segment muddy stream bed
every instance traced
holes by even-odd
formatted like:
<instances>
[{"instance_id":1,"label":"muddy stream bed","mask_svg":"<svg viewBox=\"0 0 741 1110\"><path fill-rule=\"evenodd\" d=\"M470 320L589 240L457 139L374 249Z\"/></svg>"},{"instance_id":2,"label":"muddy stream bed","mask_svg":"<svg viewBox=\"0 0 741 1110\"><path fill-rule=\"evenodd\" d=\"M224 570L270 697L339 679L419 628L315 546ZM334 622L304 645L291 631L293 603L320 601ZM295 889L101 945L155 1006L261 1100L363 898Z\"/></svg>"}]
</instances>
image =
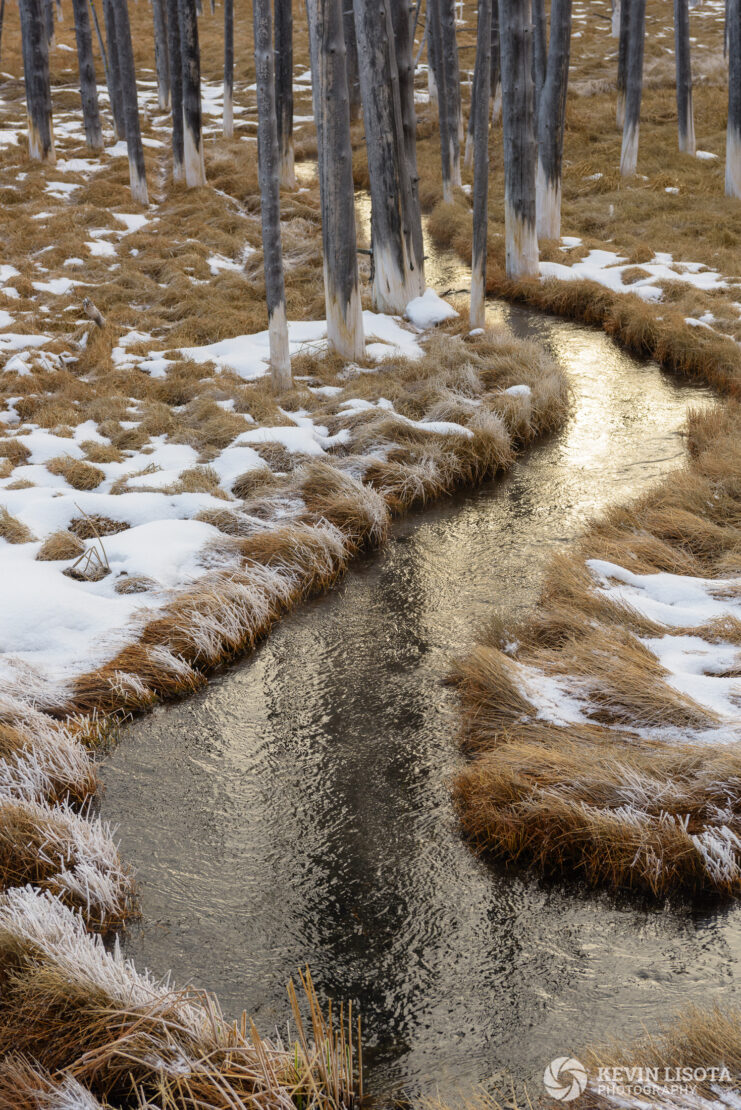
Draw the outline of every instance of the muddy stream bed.
<instances>
[{"instance_id":1,"label":"muddy stream bed","mask_svg":"<svg viewBox=\"0 0 741 1110\"><path fill-rule=\"evenodd\" d=\"M741 910L647 906L501 873L474 857L461 839L449 798L449 781L463 760L456 746L455 694L440 684L451 657L471 646L477 629L494 612L521 616L534 604L550 555L577 537L589 516L614 501L623 502L683 461L681 429L688 406L712 403L708 390L679 385L652 363L636 362L598 332L492 301L488 317L546 345L568 372L573 390L572 413L561 433L529 450L506 476L397 522L384 550L357 561L338 588L285 617L258 651L182 704L163 706L122 730L120 745L103 766L103 816L119 826L122 853L140 878L142 921L124 936L123 947L139 966L214 990L231 1017L246 1007L264 1034L285 1030L289 1012L284 984L308 962L321 997L353 999L363 1013L367 1086L383 1101L398 1092L454 1094L480 1082L492 1087L511 1077L539 1093L543 1069L551 1059L612 1036L636 1035L692 1002L741 1004ZM431 282L439 291L467 286L467 275L448 257L430 260Z\"/></svg>"}]
</instances>

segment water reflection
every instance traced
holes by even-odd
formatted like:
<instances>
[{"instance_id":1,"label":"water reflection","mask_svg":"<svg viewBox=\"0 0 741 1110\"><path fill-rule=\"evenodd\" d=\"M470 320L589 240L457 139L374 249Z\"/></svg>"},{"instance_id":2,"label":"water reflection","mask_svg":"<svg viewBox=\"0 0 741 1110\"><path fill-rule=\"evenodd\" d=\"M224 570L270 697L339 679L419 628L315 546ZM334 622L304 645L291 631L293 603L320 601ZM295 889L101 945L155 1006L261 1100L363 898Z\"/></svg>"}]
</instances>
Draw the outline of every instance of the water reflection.
<instances>
[{"instance_id":1,"label":"water reflection","mask_svg":"<svg viewBox=\"0 0 741 1110\"><path fill-rule=\"evenodd\" d=\"M266 1032L288 1019L284 983L306 961L322 994L359 1002L366 1026L369 1079L375 1092L431 1090L449 1093L508 1074L537 1083L547 1061L596 1039L632 1033L691 1001L741 1001L737 966L741 945L740 913L638 908L493 873L461 843L449 802L448 781L458 765L452 695L439 684L451 654L470 645L477 625L497 610L514 615L532 605L551 552L575 537L587 517L615 499L623 501L676 463L682 452L679 430L689 403L708 403L705 391L681 389L651 364L634 363L598 333L495 303L490 316L506 321L516 334L541 340L569 367L574 395L573 414L561 434L535 448L504 479L400 522L385 551L361 561L333 595L310 603L284 621L256 655L183 704L162 708L125 730L120 746L102 769L107 788L103 814L121 825L123 856L135 865L142 883L143 925L128 936L125 948L139 963L215 989L232 1015L245 1005Z\"/></svg>"}]
</instances>

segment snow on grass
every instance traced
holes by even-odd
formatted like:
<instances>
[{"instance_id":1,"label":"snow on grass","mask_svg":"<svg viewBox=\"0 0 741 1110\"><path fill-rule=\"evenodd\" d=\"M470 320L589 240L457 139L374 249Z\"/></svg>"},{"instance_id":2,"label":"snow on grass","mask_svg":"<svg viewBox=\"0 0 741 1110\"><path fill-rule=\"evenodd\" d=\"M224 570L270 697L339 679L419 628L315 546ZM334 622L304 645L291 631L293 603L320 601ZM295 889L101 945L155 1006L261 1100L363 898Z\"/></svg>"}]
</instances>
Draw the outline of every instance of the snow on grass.
<instances>
[{"instance_id":1,"label":"snow on grass","mask_svg":"<svg viewBox=\"0 0 741 1110\"><path fill-rule=\"evenodd\" d=\"M670 254L663 252L656 253L650 262L641 264L640 269L648 275L626 283L623 276L626 270L634 270L635 266L614 252L601 249L592 249L585 258L570 265L545 261L540 263L541 279L555 278L562 280L592 280L617 293L634 293L647 302L658 302L663 295L659 282L685 282L702 291L726 290L729 284L723 275L698 263L688 262L674 262Z\"/></svg>"},{"instance_id":2,"label":"snow on grass","mask_svg":"<svg viewBox=\"0 0 741 1110\"><path fill-rule=\"evenodd\" d=\"M432 288L427 288L424 294L411 300L406 307L405 316L413 325L423 330L433 326L447 319L458 317L458 312L438 295Z\"/></svg>"}]
</instances>

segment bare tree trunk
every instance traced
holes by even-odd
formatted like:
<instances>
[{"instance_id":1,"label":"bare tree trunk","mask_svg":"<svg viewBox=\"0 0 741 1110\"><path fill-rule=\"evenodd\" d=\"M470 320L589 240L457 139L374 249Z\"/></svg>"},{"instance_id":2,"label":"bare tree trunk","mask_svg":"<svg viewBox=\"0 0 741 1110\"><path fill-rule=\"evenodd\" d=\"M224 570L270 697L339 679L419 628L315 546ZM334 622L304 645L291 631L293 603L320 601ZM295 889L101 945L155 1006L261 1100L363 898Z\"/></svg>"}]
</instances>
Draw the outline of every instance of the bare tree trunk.
<instances>
[{"instance_id":1,"label":"bare tree trunk","mask_svg":"<svg viewBox=\"0 0 741 1110\"><path fill-rule=\"evenodd\" d=\"M170 74L167 23L165 0L151 0L152 4L154 30L155 64L158 86L158 102L160 109L164 111L170 107Z\"/></svg>"},{"instance_id":2,"label":"bare tree trunk","mask_svg":"<svg viewBox=\"0 0 741 1110\"><path fill-rule=\"evenodd\" d=\"M612 0L611 33L612 37L619 38L620 31L621 9L621 0Z\"/></svg>"},{"instance_id":3,"label":"bare tree trunk","mask_svg":"<svg viewBox=\"0 0 741 1110\"><path fill-rule=\"evenodd\" d=\"M539 261L536 227L536 147L534 129L534 114L532 68L532 40L530 0L499 0L502 84L503 136L505 176L505 228L507 277L513 279L538 275Z\"/></svg>"},{"instance_id":4,"label":"bare tree trunk","mask_svg":"<svg viewBox=\"0 0 741 1110\"><path fill-rule=\"evenodd\" d=\"M292 383L286 309L280 223L279 151L276 120L274 54L270 0L253 0L254 45L257 89L258 124L258 172L261 198L263 250L272 382L275 391L289 389Z\"/></svg>"},{"instance_id":5,"label":"bare tree trunk","mask_svg":"<svg viewBox=\"0 0 741 1110\"><path fill-rule=\"evenodd\" d=\"M491 102L492 124L497 124L501 113L501 60L498 0L492 0L492 16L491 21L492 29L491 62Z\"/></svg>"},{"instance_id":6,"label":"bare tree trunk","mask_svg":"<svg viewBox=\"0 0 741 1110\"><path fill-rule=\"evenodd\" d=\"M105 47L97 12L93 0L89 0L90 9L92 16L100 51L106 86L109 90L110 88L107 53Z\"/></svg>"},{"instance_id":7,"label":"bare tree trunk","mask_svg":"<svg viewBox=\"0 0 741 1110\"><path fill-rule=\"evenodd\" d=\"M434 105L439 109L439 102L437 82L437 70L439 63L436 57L437 43L433 30L434 8L437 0L426 0L425 40L427 48L427 66L428 92L430 103Z\"/></svg>"},{"instance_id":8,"label":"bare tree trunk","mask_svg":"<svg viewBox=\"0 0 741 1110\"><path fill-rule=\"evenodd\" d=\"M428 54L430 62L430 71L434 75L441 149L441 171L444 203L453 203L453 140L450 135L450 116L448 110L447 75L441 60L442 54L440 0L428 0L428 33L429 37Z\"/></svg>"},{"instance_id":9,"label":"bare tree trunk","mask_svg":"<svg viewBox=\"0 0 741 1110\"><path fill-rule=\"evenodd\" d=\"M354 15L352 0L342 0L343 8L343 23L346 57L348 89L351 120L359 119L361 112L361 99L358 69L358 57Z\"/></svg>"},{"instance_id":10,"label":"bare tree trunk","mask_svg":"<svg viewBox=\"0 0 741 1110\"><path fill-rule=\"evenodd\" d=\"M546 77L547 54L546 43L546 16L544 0L532 0L533 18L533 77L535 110L537 115L541 91Z\"/></svg>"},{"instance_id":11,"label":"bare tree trunk","mask_svg":"<svg viewBox=\"0 0 741 1110\"><path fill-rule=\"evenodd\" d=\"M626 77L625 115L621 156L620 171L623 176L632 176L636 170L639 141L640 115L642 94L645 17L646 0L630 0L630 15Z\"/></svg>"},{"instance_id":12,"label":"bare tree trunk","mask_svg":"<svg viewBox=\"0 0 741 1110\"><path fill-rule=\"evenodd\" d=\"M56 31L55 27L54 0L45 0L45 21L48 50L54 49L55 44L55 35Z\"/></svg>"},{"instance_id":13,"label":"bare tree trunk","mask_svg":"<svg viewBox=\"0 0 741 1110\"><path fill-rule=\"evenodd\" d=\"M490 87L484 93L487 103L487 111L492 108L499 84L500 75L499 62L498 3L494 0L493 7L489 20L491 27L489 58ZM477 43L476 57L470 110L466 138L464 164L467 168L472 164L474 156L474 140L476 113L475 99L478 94L477 69L482 56Z\"/></svg>"},{"instance_id":14,"label":"bare tree trunk","mask_svg":"<svg viewBox=\"0 0 741 1110\"><path fill-rule=\"evenodd\" d=\"M536 223L538 238L560 238L561 220L561 196L563 144L569 65L572 9L571 0L552 0L551 7L550 38L545 80L540 96L538 112L538 163L536 185Z\"/></svg>"},{"instance_id":15,"label":"bare tree trunk","mask_svg":"<svg viewBox=\"0 0 741 1110\"><path fill-rule=\"evenodd\" d=\"M124 105L131 192L134 200L144 205L148 204L148 195L143 148L141 138L134 59L128 10L128 0L117 0L116 26L121 84Z\"/></svg>"},{"instance_id":16,"label":"bare tree trunk","mask_svg":"<svg viewBox=\"0 0 741 1110\"><path fill-rule=\"evenodd\" d=\"M233 85L234 63L234 0L224 0L224 89L223 112L223 135L228 138L233 138Z\"/></svg>"},{"instance_id":17,"label":"bare tree trunk","mask_svg":"<svg viewBox=\"0 0 741 1110\"><path fill-rule=\"evenodd\" d=\"M727 28L728 32L729 93L726 150L725 191L728 196L741 198L741 0L728 0Z\"/></svg>"},{"instance_id":18,"label":"bare tree trunk","mask_svg":"<svg viewBox=\"0 0 741 1110\"><path fill-rule=\"evenodd\" d=\"M402 313L409 302L424 291L424 275L414 264L414 211L403 130L398 75L394 46L392 24L388 0L354 0L354 5L372 208L373 288L374 305L381 311Z\"/></svg>"},{"instance_id":19,"label":"bare tree trunk","mask_svg":"<svg viewBox=\"0 0 741 1110\"><path fill-rule=\"evenodd\" d=\"M621 0L620 12L618 58L616 85L617 90L616 113L616 124L619 129L623 129L625 116L625 99L627 80L627 72L630 29L630 8L632 0Z\"/></svg>"},{"instance_id":20,"label":"bare tree trunk","mask_svg":"<svg viewBox=\"0 0 741 1110\"><path fill-rule=\"evenodd\" d=\"M103 137L99 109L93 52L92 35L87 0L73 0L73 8L80 82L81 99L87 146L90 150L99 151L103 149Z\"/></svg>"},{"instance_id":21,"label":"bare tree trunk","mask_svg":"<svg viewBox=\"0 0 741 1110\"><path fill-rule=\"evenodd\" d=\"M180 24L178 0L167 0L168 51L170 66L171 114L172 124L173 181L178 182L184 181L184 136L183 113L183 87L182 64L180 41Z\"/></svg>"},{"instance_id":22,"label":"bare tree trunk","mask_svg":"<svg viewBox=\"0 0 741 1110\"><path fill-rule=\"evenodd\" d=\"M47 33L42 0L21 0L20 5L25 88L27 105L29 153L30 159L54 162L56 158L54 147Z\"/></svg>"},{"instance_id":23,"label":"bare tree trunk","mask_svg":"<svg viewBox=\"0 0 741 1110\"><path fill-rule=\"evenodd\" d=\"M486 271L487 257L489 149L489 100L491 84L491 0L478 0L478 20L472 115L474 122L474 142L473 229L472 270L470 305L470 324L472 329L483 328L485 324Z\"/></svg>"},{"instance_id":24,"label":"bare tree trunk","mask_svg":"<svg viewBox=\"0 0 741 1110\"><path fill-rule=\"evenodd\" d=\"M115 0L103 0L103 10L108 50L108 90L116 137L120 140L126 138L126 127L119 54Z\"/></svg>"},{"instance_id":25,"label":"bare tree trunk","mask_svg":"<svg viewBox=\"0 0 741 1110\"><path fill-rule=\"evenodd\" d=\"M451 179L454 186L461 186L461 158L460 147L463 134L459 66L456 31L455 0L438 0L441 51L440 62L445 75L446 98L444 104L447 110L448 124L448 138L451 145ZM438 74L438 86L441 81Z\"/></svg>"},{"instance_id":26,"label":"bare tree trunk","mask_svg":"<svg viewBox=\"0 0 741 1110\"><path fill-rule=\"evenodd\" d=\"M357 264L349 95L344 38L342 0L306 0L311 46L314 114L317 126L319 178L322 213L325 298L329 345L344 358L355 360L363 357L365 349Z\"/></svg>"},{"instance_id":27,"label":"bare tree trunk","mask_svg":"<svg viewBox=\"0 0 741 1110\"><path fill-rule=\"evenodd\" d=\"M424 268L424 247L419 196L419 179L416 144L416 114L414 96L414 69L412 53L412 30L411 26L412 12L408 0L390 0L394 33L394 43L397 65L402 122L407 169L411 190L411 204L410 219L412 231L413 266L423 273Z\"/></svg>"},{"instance_id":28,"label":"bare tree trunk","mask_svg":"<svg viewBox=\"0 0 741 1110\"><path fill-rule=\"evenodd\" d=\"M182 86L185 182L190 187L204 186L206 182L204 155L202 141L202 122L200 72L200 55L197 18L195 0L178 0L182 77Z\"/></svg>"},{"instance_id":29,"label":"bare tree trunk","mask_svg":"<svg viewBox=\"0 0 741 1110\"><path fill-rule=\"evenodd\" d=\"M692 82L688 0L674 0L676 79L676 90L678 117L678 145L680 151L694 155L696 150L694 122Z\"/></svg>"},{"instance_id":30,"label":"bare tree trunk","mask_svg":"<svg viewBox=\"0 0 741 1110\"><path fill-rule=\"evenodd\" d=\"M295 189L296 183L294 167L293 118L293 34L292 0L274 0L275 30L275 86L281 186L288 189Z\"/></svg>"}]
</instances>

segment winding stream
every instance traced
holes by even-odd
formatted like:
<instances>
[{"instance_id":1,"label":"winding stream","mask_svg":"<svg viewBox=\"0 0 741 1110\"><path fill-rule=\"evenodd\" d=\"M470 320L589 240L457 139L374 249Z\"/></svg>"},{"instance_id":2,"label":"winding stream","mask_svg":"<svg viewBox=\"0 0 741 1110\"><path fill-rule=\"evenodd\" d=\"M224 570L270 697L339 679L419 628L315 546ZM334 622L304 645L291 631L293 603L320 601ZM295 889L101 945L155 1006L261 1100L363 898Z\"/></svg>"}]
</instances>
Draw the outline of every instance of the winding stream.
<instances>
[{"instance_id":1,"label":"winding stream","mask_svg":"<svg viewBox=\"0 0 741 1110\"><path fill-rule=\"evenodd\" d=\"M367 1080L377 1094L439 1090L444 1095L511 1076L538 1089L544 1065L555 1056L576 1053L583 1043L640 1031L693 1001L741 1001L741 911L649 908L495 872L473 856L459 837L447 785L461 760L455 741L454 695L439 684L451 655L470 647L477 628L494 610L516 615L533 604L551 553L577 536L589 516L614 500L624 501L682 460L680 430L688 405L708 403L708 391L679 386L651 363L641 364L617 350L603 334L493 302L489 317L507 322L517 335L542 340L569 371L574 393L572 414L562 433L531 449L505 477L398 522L385 549L356 563L339 588L288 616L253 656L217 677L198 695L134 722L102 769L107 790L102 814L119 825L123 854L140 876L143 919L125 938L125 950L141 965L215 990L230 1016L246 1007L266 1034L287 1020L285 982L308 961L321 996L356 1000L364 1018ZM436 287L449 288L441 268Z\"/></svg>"}]
</instances>

